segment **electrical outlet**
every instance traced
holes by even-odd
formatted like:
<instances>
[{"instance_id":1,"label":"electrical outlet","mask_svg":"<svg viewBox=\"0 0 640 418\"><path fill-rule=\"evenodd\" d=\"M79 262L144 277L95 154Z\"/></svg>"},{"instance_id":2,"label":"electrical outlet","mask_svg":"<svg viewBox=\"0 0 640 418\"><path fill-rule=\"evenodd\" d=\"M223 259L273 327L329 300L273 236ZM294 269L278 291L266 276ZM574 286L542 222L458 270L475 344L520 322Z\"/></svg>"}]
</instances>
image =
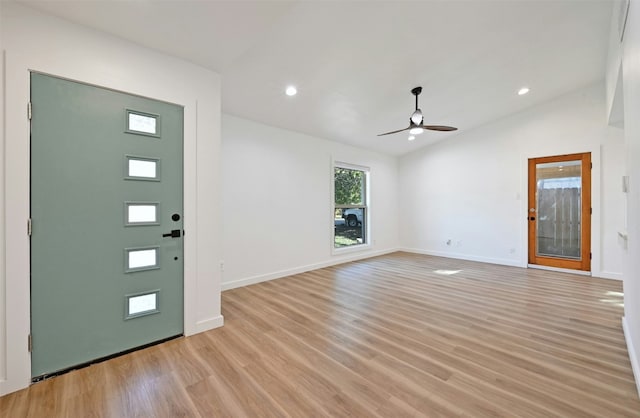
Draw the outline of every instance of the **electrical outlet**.
<instances>
[{"instance_id":1,"label":"electrical outlet","mask_svg":"<svg viewBox=\"0 0 640 418\"><path fill-rule=\"evenodd\" d=\"M219 265L221 273L222 272L224 272L224 261L220 261Z\"/></svg>"}]
</instances>

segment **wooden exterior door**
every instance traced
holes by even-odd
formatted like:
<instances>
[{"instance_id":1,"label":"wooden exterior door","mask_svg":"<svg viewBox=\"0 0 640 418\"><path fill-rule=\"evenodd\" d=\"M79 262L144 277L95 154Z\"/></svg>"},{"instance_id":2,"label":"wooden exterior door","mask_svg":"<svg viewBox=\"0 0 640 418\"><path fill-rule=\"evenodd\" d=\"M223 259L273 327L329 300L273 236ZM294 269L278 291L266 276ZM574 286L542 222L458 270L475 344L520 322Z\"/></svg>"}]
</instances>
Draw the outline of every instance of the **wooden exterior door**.
<instances>
[{"instance_id":1,"label":"wooden exterior door","mask_svg":"<svg viewBox=\"0 0 640 418\"><path fill-rule=\"evenodd\" d=\"M585 153L529 159L528 172L528 264L587 271L590 271L591 251L590 241L591 233L591 153Z\"/></svg>"}]
</instances>

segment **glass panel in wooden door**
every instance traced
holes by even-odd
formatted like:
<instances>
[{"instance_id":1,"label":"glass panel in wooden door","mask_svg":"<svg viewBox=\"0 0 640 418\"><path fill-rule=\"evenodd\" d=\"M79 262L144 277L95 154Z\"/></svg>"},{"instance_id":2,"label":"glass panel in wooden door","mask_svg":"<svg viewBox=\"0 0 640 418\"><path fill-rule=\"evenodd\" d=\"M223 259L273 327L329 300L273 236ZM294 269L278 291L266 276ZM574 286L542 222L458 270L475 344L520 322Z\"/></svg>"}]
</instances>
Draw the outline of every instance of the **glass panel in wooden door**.
<instances>
[{"instance_id":1,"label":"glass panel in wooden door","mask_svg":"<svg viewBox=\"0 0 640 418\"><path fill-rule=\"evenodd\" d=\"M573 161L536 164L537 208L537 228L536 251L538 256L556 257L580 260L581 256L581 187L582 167L581 160Z\"/></svg>"}]
</instances>

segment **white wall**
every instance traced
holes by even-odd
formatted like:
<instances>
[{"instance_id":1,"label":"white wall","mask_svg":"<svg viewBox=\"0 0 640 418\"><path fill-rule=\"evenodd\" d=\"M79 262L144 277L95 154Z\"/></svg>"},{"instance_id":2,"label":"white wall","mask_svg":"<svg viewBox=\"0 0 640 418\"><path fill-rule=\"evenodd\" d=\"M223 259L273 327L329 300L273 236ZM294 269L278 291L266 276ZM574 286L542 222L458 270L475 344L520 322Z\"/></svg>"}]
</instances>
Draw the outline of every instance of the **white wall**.
<instances>
[{"instance_id":1,"label":"white wall","mask_svg":"<svg viewBox=\"0 0 640 418\"><path fill-rule=\"evenodd\" d=\"M223 289L230 288L284 276L349 260L392 251L398 248L397 162L396 158L261 124L229 115L222 116L223 183L223 227L224 257ZM370 167L370 210L371 246L360 251L332 254L333 227L332 164L333 160Z\"/></svg>"},{"instance_id":2,"label":"white wall","mask_svg":"<svg viewBox=\"0 0 640 418\"><path fill-rule=\"evenodd\" d=\"M593 208L592 227L593 276L621 279L622 250L617 243L617 232L621 225L624 212L620 180L624 169L622 130L607 126L603 83L579 90L546 103L467 132L462 130L460 134L421 151L402 157L399 168L400 205L403 218L412 221L400 223L401 243L407 250L445 256L518 266L527 266L527 158L592 151L593 168L592 175Z\"/></svg>"},{"instance_id":3,"label":"white wall","mask_svg":"<svg viewBox=\"0 0 640 418\"><path fill-rule=\"evenodd\" d=\"M622 45L620 41L621 37L620 30L624 23L625 7L625 1L621 0L614 0L612 6L611 26L609 38L608 53L605 69L606 75L605 79L606 97L606 111L609 119L609 123L613 126L623 127L623 101L622 92L623 88L622 81Z\"/></svg>"},{"instance_id":4,"label":"white wall","mask_svg":"<svg viewBox=\"0 0 640 418\"><path fill-rule=\"evenodd\" d=\"M636 379L636 383L640 393L640 216L640 150L640 1L633 0L630 5L624 40L623 54L624 104L625 140L627 152L627 166L630 190L627 196L627 221L628 243L623 272L625 317L623 323L630 357Z\"/></svg>"},{"instance_id":5,"label":"white wall","mask_svg":"<svg viewBox=\"0 0 640 418\"><path fill-rule=\"evenodd\" d=\"M177 59L145 49L119 39L36 12L19 4L2 2L1 33L6 62L3 81L5 89L5 124L0 151L4 177L0 206L4 211L0 228L6 255L0 274L0 313L11 313L6 322L0 321L0 395L28 386L30 378L30 359L26 344L30 328L29 283L29 243L25 227L29 212L29 126L25 111L29 96L29 69L183 105L184 109L185 207L185 334L191 334L222 325L223 319L220 313L220 275L218 267L221 251L219 226L220 138L220 80L218 74Z\"/></svg>"}]
</instances>

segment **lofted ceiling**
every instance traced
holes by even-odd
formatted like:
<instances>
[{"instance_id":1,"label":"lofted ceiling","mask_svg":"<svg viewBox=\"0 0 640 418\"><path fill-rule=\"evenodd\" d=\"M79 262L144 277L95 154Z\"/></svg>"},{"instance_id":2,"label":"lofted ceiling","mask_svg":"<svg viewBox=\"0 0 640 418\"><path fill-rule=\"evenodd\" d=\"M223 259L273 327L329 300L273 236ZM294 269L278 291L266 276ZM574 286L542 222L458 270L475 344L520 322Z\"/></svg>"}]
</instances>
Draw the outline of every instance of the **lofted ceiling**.
<instances>
[{"instance_id":1,"label":"lofted ceiling","mask_svg":"<svg viewBox=\"0 0 640 418\"><path fill-rule=\"evenodd\" d=\"M18 0L25 5L109 33L212 69L222 75L222 112L266 124L399 156L440 140L455 140L455 135L604 78L612 1L565 0L375 1L192 1L150 0L122 1L108 0L44 1ZM461 130L450 133L427 131L410 143L407 132L377 138L376 134L406 127L415 102L409 90L419 85L424 87L419 101L427 124L455 125ZM291 98L283 93L288 84L296 85L299 93ZM529 95L517 96L518 89L525 85L531 88Z\"/></svg>"}]
</instances>

